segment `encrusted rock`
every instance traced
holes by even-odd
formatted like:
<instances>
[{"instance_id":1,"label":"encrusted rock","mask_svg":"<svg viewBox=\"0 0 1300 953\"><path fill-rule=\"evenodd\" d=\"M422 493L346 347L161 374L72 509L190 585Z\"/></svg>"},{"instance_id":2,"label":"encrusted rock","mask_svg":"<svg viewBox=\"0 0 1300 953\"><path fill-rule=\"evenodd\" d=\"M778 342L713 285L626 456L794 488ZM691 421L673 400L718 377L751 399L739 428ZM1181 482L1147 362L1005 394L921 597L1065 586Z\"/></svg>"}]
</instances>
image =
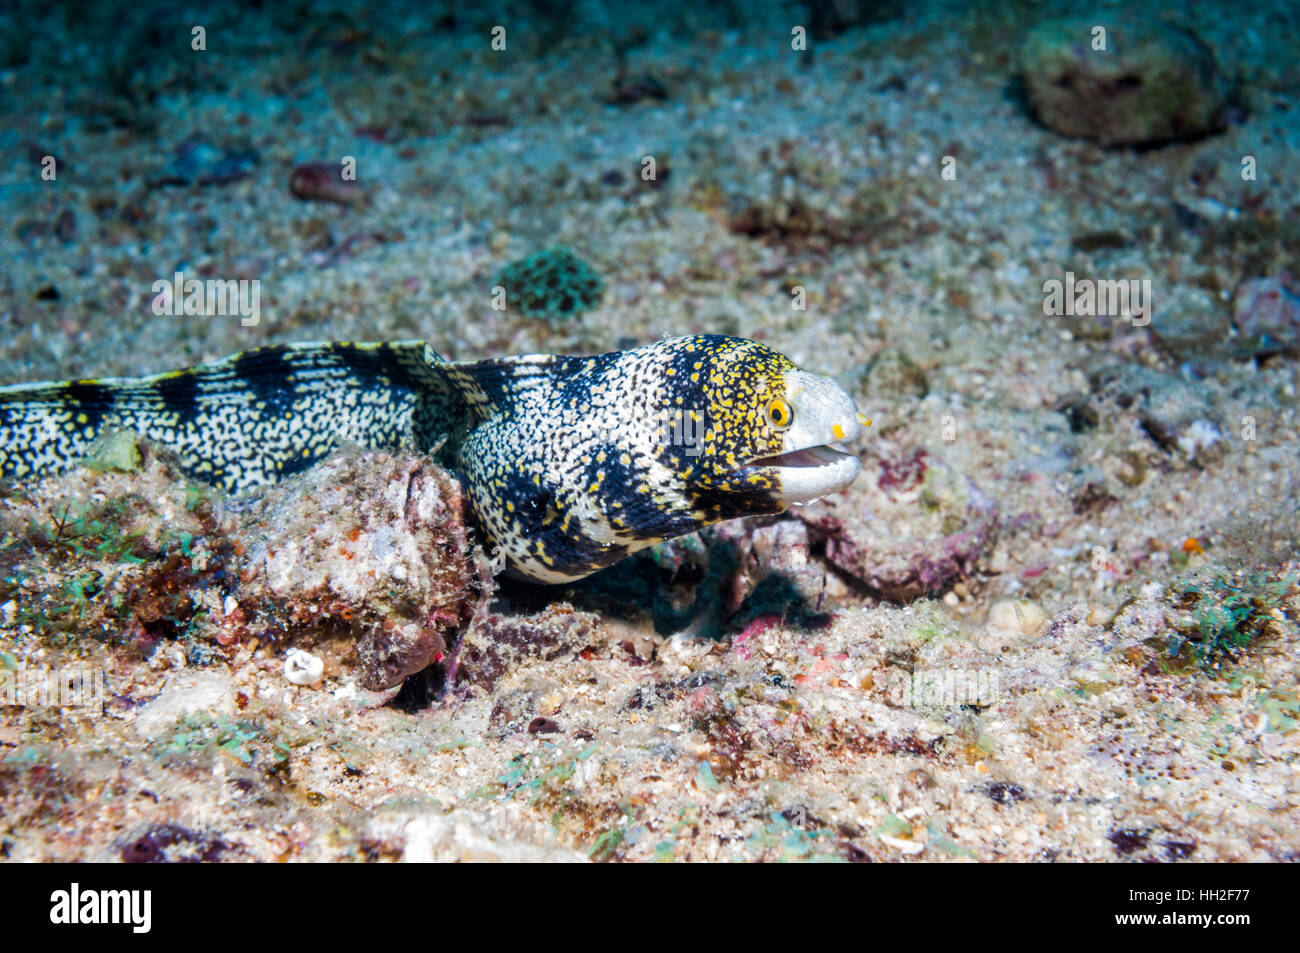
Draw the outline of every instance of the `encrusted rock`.
<instances>
[{"instance_id":1,"label":"encrusted rock","mask_svg":"<svg viewBox=\"0 0 1300 953\"><path fill-rule=\"evenodd\" d=\"M1141 426L1154 441L1171 454L1203 467L1222 457L1224 435L1216 420L1217 415L1206 398L1204 390L1178 377L1139 365L1125 363L1105 367L1092 374L1091 381L1099 396L1110 401L1120 410L1135 413Z\"/></svg>"},{"instance_id":2,"label":"encrusted rock","mask_svg":"<svg viewBox=\"0 0 1300 953\"><path fill-rule=\"evenodd\" d=\"M237 562L240 584L236 597L244 613L255 612L249 631L276 630L308 642L343 635L355 640L361 686L371 690L388 688L437 661L476 605L478 575L463 519L463 496L459 480L422 457L364 452L339 454L273 488L239 517L235 538L242 553Z\"/></svg>"},{"instance_id":3,"label":"encrusted rock","mask_svg":"<svg viewBox=\"0 0 1300 953\"><path fill-rule=\"evenodd\" d=\"M925 372L905 354L897 349L886 347L875 355L861 372L860 385L861 391L869 396L894 399L907 396L923 397L928 394L928 385Z\"/></svg>"},{"instance_id":4,"label":"encrusted rock","mask_svg":"<svg viewBox=\"0 0 1300 953\"><path fill-rule=\"evenodd\" d=\"M1227 321L1216 301L1208 300L1198 306L1175 307L1152 323L1151 329L1172 354L1195 367L1204 366L1208 360L1239 360L1300 351L1300 297L1295 290L1296 285L1288 274L1247 279L1238 286L1234 295L1231 321Z\"/></svg>"},{"instance_id":5,"label":"encrusted rock","mask_svg":"<svg viewBox=\"0 0 1300 953\"><path fill-rule=\"evenodd\" d=\"M362 186L354 179L343 179L342 166L327 162L313 162L294 166L289 179L289 191L297 198L304 201L326 201L341 205L351 205L360 201L366 196Z\"/></svg>"},{"instance_id":6,"label":"encrusted rock","mask_svg":"<svg viewBox=\"0 0 1300 953\"><path fill-rule=\"evenodd\" d=\"M1242 343L1252 353L1260 355L1282 351L1294 352L1300 348L1300 298L1282 277L1266 277L1245 281L1238 287L1234 302L1234 322L1242 337Z\"/></svg>"},{"instance_id":7,"label":"encrusted rock","mask_svg":"<svg viewBox=\"0 0 1300 953\"><path fill-rule=\"evenodd\" d=\"M1239 356L1237 348L1241 338L1233 335L1220 307L1210 302L1198 303L1193 305L1176 306L1163 313L1152 324L1150 329L1169 353L1181 362L1189 362L1194 366L1201 367L1214 360L1228 359Z\"/></svg>"},{"instance_id":8,"label":"encrusted rock","mask_svg":"<svg viewBox=\"0 0 1300 953\"><path fill-rule=\"evenodd\" d=\"M1157 21L1111 24L1093 19L1047 21L1031 29L1024 42L1020 60L1027 96L1042 124L1067 137L1089 139L1104 145L1155 145L1169 142L1195 140L1223 129L1228 86L1209 47L1191 31ZM1105 28L1105 49L1095 49L1097 26Z\"/></svg>"},{"instance_id":9,"label":"encrusted rock","mask_svg":"<svg viewBox=\"0 0 1300 953\"><path fill-rule=\"evenodd\" d=\"M769 590L770 600L760 600L760 611L768 601L789 603L792 599L807 611L819 611L826 582L825 571L809 558L810 541L807 526L796 520L784 519L768 524L752 521L737 521L721 524L712 530L713 539L727 540L735 545L738 558L737 568L727 581L724 596L726 613L733 613L762 586Z\"/></svg>"},{"instance_id":10,"label":"encrusted rock","mask_svg":"<svg viewBox=\"0 0 1300 953\"><path fill-rule=\"evenodd\" d=\"M797 509L797 514L810 528L815 536L825 540L826 560L886 598L902 602L940 591L967 574L995 537L997 506L972 481L943 460L920 448L901 448L883 442L877 446L877 458L863 457L864 473L849 491Z\"/></svg>"},{"instance_id":11,"label":"encrusted rock","mask_svg":"<svg viewBox=\"0 0 1300 953\"><path fill-rule=\"evenodd\" d=\"M547 660L574 655L581 651L594 636L598 616L591 613L575 611L571 604L560 602L529 616L507 616L494 613L483 617L466 633L459 655L459 681L476 685L490 692L504 673L532 658Z\"/></svg>"}]
</instances>

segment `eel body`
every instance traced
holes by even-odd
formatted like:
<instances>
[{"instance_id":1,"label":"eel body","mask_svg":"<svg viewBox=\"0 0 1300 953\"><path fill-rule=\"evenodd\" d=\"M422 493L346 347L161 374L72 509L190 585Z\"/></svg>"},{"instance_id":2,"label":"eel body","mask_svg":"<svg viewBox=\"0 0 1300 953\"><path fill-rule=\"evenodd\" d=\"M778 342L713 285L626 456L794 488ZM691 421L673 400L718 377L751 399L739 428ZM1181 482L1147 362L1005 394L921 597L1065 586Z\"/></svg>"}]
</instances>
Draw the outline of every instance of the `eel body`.
<instances>
[{"instance_id":1,"label":"eel body","mask_svg":"<svg viewBox=\"0 0 1300 953\"><path fill-rule=\"evenodd\" d=\"M845 488L858 476L860 461L827 445L855 438L864 422L852 400L833 380L808 373L765 344L728 336L694 335L590 357L530 355L471 362L447 362L421 341L368 344L337 342L267 346L215 362L155 376L16 385L0 389L0 476L21 479L60 471L75 464L110 430L131 430L175 452L185 473L233 492L257 489L304 469L344 444L437 452L439 461L462 475L475 517L490 549L502 551L515 575L552 584L579 579L647 546L725 519L773 513Z\"/></svg>"}]
</instances>

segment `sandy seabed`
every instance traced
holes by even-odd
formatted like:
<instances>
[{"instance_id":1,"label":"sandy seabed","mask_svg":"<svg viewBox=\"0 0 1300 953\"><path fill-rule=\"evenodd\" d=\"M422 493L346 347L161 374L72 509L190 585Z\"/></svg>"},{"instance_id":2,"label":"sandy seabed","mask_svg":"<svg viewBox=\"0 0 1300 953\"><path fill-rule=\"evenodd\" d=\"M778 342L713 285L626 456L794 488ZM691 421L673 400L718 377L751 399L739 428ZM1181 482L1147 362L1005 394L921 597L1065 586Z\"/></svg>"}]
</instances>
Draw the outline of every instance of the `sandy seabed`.
<instances>
[{"instance_id":1,"label":"sandy seabed","mask_svg":"<svg viewBox=\"0 0 1300 953\"><path fill-rule=\"evenodd\" d=\"M423 338L449 357L602 351L696 330L758 338L849 388L875 424L857 444L866 472L853 491L786 517L677 542L582 585L539 589L505 583L472 616L457 687L366 692L350 640L259 624L222 570L244 564L227 529L241 507L179 477L161 454L129 473L86 469L7 488L0 510L0 663L8 673L77 666L105 673L104 708L0 705L0 855L10 860L1294 860L1300 857L1296 360L1287 353L1247 354L1223 345L1244 282L1288 281L1297 268L1300 123L1296 123L1300 26L1279 2L1212 16L1202 4L1182 14L1247 91L1243 117L1202 141L1137 152L1064 139L1034 122L1012 90L1019 39L1044 4L935 5L790 49L785 13L638 34L636 17L574 37L521 22L504 54L488 49L486 20L433 32L415 15L379 31L340 14L279 22L269 10L208 24L208 53L164 55L132 73L81 24L68 42L34 41L32 61L3 70L5 151L33 159L3 173L0 381L151 374L271 342ZM605 278L602 305L565 322L492 310L493 277L509 262L554 244L570 247ZM1152 324L1045 316L1043 283L1066 274L1150 279ZM157 316L152 283L177 273L261 281L261 318ZM356 157L361 199L301 201L288 188L295 165ZM134 15L119 24L134 49L157 47L172 24ZM284 677L290 645L323 659L321 679L301 686ZM774 575L796 580L790 600L770 599ZM58 156L58 180L40 180L39 157ZM1258 180L1240 180L1241 156L1257 157Z\"/></svg>"}]
</instances>

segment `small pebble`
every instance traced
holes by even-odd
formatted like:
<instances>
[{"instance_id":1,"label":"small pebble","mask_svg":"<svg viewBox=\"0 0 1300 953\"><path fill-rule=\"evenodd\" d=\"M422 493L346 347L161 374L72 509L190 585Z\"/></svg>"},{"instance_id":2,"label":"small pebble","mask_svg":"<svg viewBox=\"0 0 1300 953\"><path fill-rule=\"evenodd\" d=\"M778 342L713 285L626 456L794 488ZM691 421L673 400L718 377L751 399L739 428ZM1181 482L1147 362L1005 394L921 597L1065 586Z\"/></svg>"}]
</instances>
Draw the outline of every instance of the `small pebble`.
<instances>
[{"instance_id":1,"label":"small pebble","mask_svg":"<svg viewBox=\"0 0 1300 953\"><path fill-rule=\"evenodd\" d=\"M987 624L988 628L1004 636L1009 640L1019 640L1033 638L1042 631L1048 620L1046 612L1034 602L1027 600L1001 600L990 607Z\"/></svg>"},{"instance_id":2,"label":"small pebble","mask_svg":"<svg viewBox=\"0 0 1300 953\"><path fill-rule=\"evenodd\" d=\"M341 165L318 162L301 164L292 169L289 181L289 191L297 198L305 201L320 200L349 206L359 201L365 194L361 186L356 180L344 180L341 175Z\"/></svg>"},{"instance_id":3,"label":"small pebble","mask_svg":"<svg viewBox=\"0 0 1300 953\"><path fill-rule=\"evenodd\" d=\"M1086 621L1088 625L1102 626L1107 625L1115 615L1109 609L1104 606L1096 605L1090 607Z\"/></svg>"}]
</instances>

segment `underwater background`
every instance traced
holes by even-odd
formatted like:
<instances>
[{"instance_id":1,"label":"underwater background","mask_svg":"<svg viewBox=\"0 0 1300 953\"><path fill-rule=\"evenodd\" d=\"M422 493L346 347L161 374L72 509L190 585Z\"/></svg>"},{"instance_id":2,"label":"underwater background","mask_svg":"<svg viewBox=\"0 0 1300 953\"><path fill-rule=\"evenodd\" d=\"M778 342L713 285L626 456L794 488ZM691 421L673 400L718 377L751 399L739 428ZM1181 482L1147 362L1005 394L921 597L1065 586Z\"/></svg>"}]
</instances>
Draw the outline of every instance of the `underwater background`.
<instances>
[{"instance_id":1,"label":"underwater background","mask_svg":"<svg viewBox=\"0 0 1300 953\"><path fill-rule=\"evenodd\" d=\"M1300 4L809 0L803 3L17 3L0 10L0 384L159 373L274 342L425 340L448 358L603 352L697 331L755 338L843 385L874 424L855 445L865 473L852 489L778 518L728 524L672 542L571 587L484 583L463 525L407 525L383 504L416 464L401 455L343 456L260 500L233 501L184 479L149 447L114 447L83 468L0 490L0 673L83 665L105 678L102 710L0 703L0 855L9 859L1278 860L1300 858L1298 377L1300 313ZM223 307L189 296L189 283L234 282ZM439 475L420 485L432 511L457 491ZM323 663L310 682L287 676L293 650ZM419 554L399 585L386 573L396 552ZM455 687L435 668L462 637Z\"/></svg>"}]
</instances>

